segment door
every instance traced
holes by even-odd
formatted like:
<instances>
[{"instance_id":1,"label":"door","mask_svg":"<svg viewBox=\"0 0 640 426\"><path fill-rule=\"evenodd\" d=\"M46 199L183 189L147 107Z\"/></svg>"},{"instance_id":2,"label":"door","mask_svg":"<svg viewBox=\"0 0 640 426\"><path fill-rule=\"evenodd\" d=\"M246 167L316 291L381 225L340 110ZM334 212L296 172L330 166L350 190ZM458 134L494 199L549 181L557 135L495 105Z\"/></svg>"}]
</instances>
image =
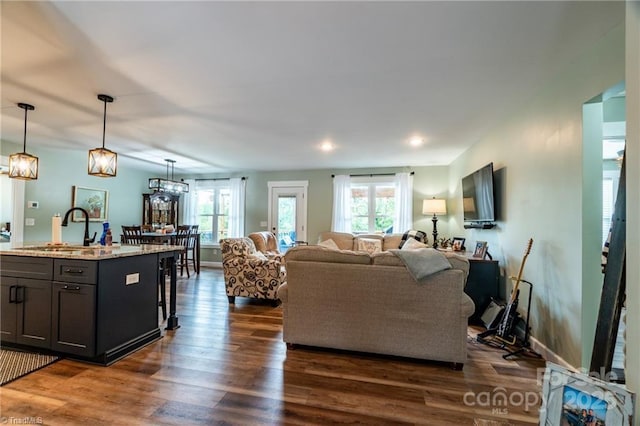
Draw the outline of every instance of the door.
<instances>
[{"instance_id":1,"label":"door","mask_svg":"<svg viewBox=\"0 0 640 426\"><path fill-rule=\"evenodd\" d=\"M16 342L27 345L45 348L49 348L51 339L51 281L18 278L17 307L17 331Z\"/></svg>"},{"instance_id":2,"label":"door","mask_svg":"<svg viewBox=\"0 0 640 426\"><path fill-rule=\"evenodd\" d=\"M95 297L96 285L55 282L53 283L52 326L52 349L73 354L91 357L95 356Z\"/></svg>"},{"instance_id":3,"label":"door","mask_svg":"<svg viewBox=\"0 0 640 426\"><path fill-rule=\"evenodd\" d=\"M296 181L294 182L269 182L269 228L277 237L279 248L281 252L285 252L289 248L295 245L296 241L307 241L307 228L306 224L307 210L307 181Z\"/></svg>"},{"instance_id":4,"label":"door","mask_svg":"<svg viewBox=\"0 0 640 426\"><path fill-rule=\"evenodd\" d=\"M11 277L0 277L1 284L0 287L1 289L0 300L2 304L0 312L0 342L16 342L17 320L17 305L16 301L17 285L17 278Z\"/></svg>"}]
</instances>

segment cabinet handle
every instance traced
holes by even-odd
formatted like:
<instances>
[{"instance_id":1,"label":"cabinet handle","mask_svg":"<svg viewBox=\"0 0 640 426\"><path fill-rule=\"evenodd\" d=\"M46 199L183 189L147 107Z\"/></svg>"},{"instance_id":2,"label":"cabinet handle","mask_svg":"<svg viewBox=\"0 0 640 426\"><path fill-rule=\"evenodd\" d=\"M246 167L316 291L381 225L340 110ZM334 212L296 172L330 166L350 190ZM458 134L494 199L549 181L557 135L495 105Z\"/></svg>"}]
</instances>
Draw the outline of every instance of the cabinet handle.
<instances>
[{"instance_id":1,"label":"cabinet handle","mask_svg":"<svg viewBox=\"0 0 640 426\"><path fill-rule=\"evenodd\" d=\"M64 273L73 274L80 274L84 273L84 270L82 269L72 269L68 268L63 271Z\"/></svg>"},{"instance_id":2,"label":"cabinet handle","mask_svg":"<svg viewBox=\"0 0 640 426\"><path fill-rule=\"evenodd\" d=\"M81 289L79 286L73 286L71 287L67 285L64 285L63 288L65 290L72 290L77 291Z\"/></svg>"},{"instance_id":3,"label":"cabinet handle","mask_svg":"<svg viewBox=\"0 0 640 426\"><path fill-rule=\"evenodd\" d=\"M9 293L9 303L17 303L17 286L13 285L14 286L10 286Z\"/></svg>"},{"instance_id":4,"label":"cabinet handle","mask_svg":"<svg viewBox=\"0 0 640 426\"><path fill-rule=\"evenodd\" d=\"M16 296L15 303L23 303L24 301L24 289L26 289L22 286L16 286Z\"/></svg>"}]
</instances>

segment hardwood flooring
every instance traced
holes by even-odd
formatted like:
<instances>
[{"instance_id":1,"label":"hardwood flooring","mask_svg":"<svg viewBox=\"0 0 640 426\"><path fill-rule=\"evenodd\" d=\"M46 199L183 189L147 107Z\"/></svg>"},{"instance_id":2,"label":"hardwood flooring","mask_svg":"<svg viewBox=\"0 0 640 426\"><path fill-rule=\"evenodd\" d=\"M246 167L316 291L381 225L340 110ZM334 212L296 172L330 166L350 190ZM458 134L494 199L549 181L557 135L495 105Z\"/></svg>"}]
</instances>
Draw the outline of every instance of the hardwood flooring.
<instances>
[{"instance_id":1,"label":"hardwood flooring","mask_svg":"<svg viewBox=\"0 0 640 426\"><path fill-rule=\"evenodd\" d=\"M221 270L203 268L200 275L180 279L177 310L181 328L164 333L164 337L109 367L103 367L65 359L0 388L2 420L8 423L27 422L54 425L301 425L347 423L374 425L385 424L468 425L538 424L541 386L538 382L538 368L544 368L544 361L525 357L503 360L504 351L475 342L474 335L480 330L469 327L469 359L462 371L453 371L449 364L308 348L287 351L281 333L282 309L260 301L237 298L235 306L228 306Z\"/></svg>"}]
</instances>

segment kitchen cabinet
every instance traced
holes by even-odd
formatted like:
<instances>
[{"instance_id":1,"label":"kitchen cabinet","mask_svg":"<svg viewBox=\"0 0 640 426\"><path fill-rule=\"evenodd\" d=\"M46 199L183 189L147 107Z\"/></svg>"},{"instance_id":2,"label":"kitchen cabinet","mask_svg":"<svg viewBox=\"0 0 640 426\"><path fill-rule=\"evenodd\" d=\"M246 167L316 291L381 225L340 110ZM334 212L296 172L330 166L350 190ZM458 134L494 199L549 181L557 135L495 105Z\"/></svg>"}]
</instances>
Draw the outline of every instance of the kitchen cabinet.
<instances>
[{"instance_id":1,"label":"kitchen cabinet","mask_svg":"<svg viewBox=\"0 0 640 426\"><path fill-rule=\"evenodd\" d=\"M174 195L164 194L161 196L167 198L162 198L153 194L143 194L143 213L142 224L151 226L155 228L161 227L164 224L170 224L177 226L179 222L178 212L179 208L178 207L179 197Z\"/></svg>"},{"instance_id":2,"label":"kitchen cabinet","mask_svg":"<svg viewBox=\"0 0 640 426\"><path fill-rule=\"evenodd\" d=\"M1 297L0 339L3 344L7 342L41 348L50 348L51 340L51 259L33 258L3 259L0 277Z\"/></svg>"},{"instance_id":3,"label":"kitchen cabinet","mask_svg":"<svg viewBox=\"0 0 640 426\"><path fill-rule=\"evenodd\" d=\"M97 282L97 262L76 260L54 259L54 281L52 285L52 338L51 349L58 351L81 356L91 357L95 355L96 286Z\"/></svg>"}]
</instances>

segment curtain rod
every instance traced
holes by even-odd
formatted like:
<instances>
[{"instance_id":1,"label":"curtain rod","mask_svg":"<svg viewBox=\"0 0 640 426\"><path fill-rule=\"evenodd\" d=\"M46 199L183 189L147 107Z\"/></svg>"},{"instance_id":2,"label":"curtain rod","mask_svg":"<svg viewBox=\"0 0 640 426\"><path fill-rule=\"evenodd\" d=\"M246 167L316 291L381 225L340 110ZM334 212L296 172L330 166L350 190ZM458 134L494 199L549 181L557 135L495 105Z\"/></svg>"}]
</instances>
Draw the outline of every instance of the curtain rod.
<instances>
[{"instance_id":1,"label":"curtain rod","mask_svg":"<svg viewBox=\"0 0 640 426\"><path fill-rule=\"evenodd\" d=\"M224 180L228 180L232 179L228 177L226 178L217 178L199 179L195 179L195 181L215 181ZM241 180L246 180L247 178L243 176L242 175Z\"/></svg>"},{"instance_id":2,"label":"curtain rod","mask_svg":"<svg viewBox=\"0 0 640 426\"><path fill-rule=\"evenodd\" d=\"M397 174L395 173L375 173L373 174L351 174L348 176L353 177L365 177L384 176L393 176ZM410 171L410 175L414 175L415 172L412 171L411 173ZM331 177L334 178L336 174L332 174Z\"/></svg>"}]
</instances>

